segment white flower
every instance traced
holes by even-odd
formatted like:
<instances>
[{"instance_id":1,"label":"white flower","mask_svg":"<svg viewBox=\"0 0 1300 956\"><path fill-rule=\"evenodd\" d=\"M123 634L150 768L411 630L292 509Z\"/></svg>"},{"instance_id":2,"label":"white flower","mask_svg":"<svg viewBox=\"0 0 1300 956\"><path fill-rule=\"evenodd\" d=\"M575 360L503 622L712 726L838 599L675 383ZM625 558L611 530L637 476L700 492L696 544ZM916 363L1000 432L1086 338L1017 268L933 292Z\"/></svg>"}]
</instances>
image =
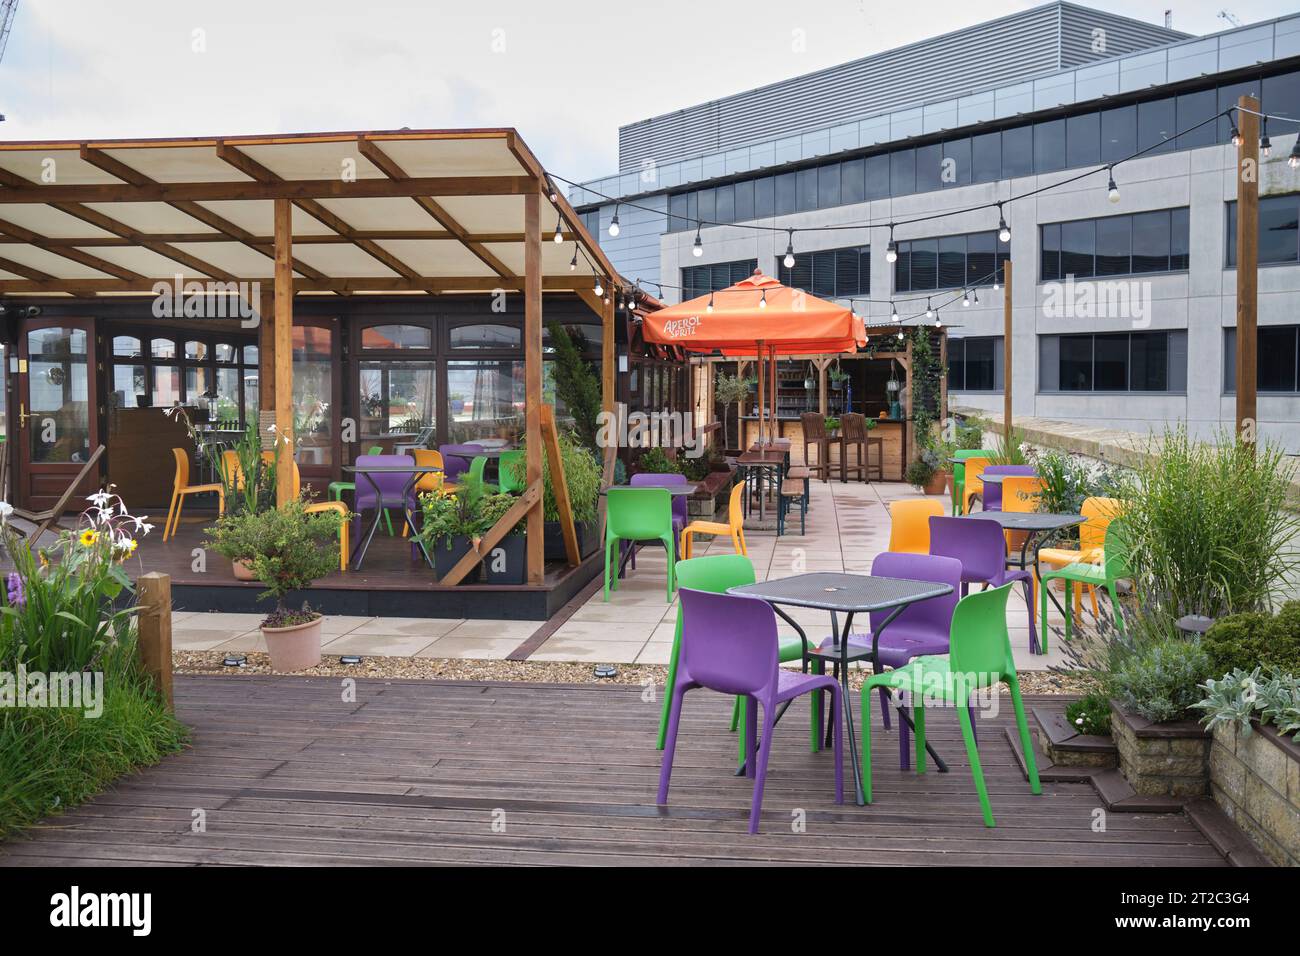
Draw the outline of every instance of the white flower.
<instances>
[{"instance_id":1,"label":"white flower","mask_svg":"<svg viewBox=\"0 0 1300 956\"><path fill-rule=\"evenodd\" d=\"M13 513L14 509L8 502L0 501L0 524L6 523L8 519Z\"/></svg>"},{"instance_id":2,"label":"white flower","mask_svg":"<svg viewBox=\"0 0 1300 956\"><path fill-rule=\"evenodd\" d=\"M94 507L98 509L103 509L108 503L112 496L106 490L101 490L87 497L87 501L91 502Z\"/></svg>"}]
</instances>

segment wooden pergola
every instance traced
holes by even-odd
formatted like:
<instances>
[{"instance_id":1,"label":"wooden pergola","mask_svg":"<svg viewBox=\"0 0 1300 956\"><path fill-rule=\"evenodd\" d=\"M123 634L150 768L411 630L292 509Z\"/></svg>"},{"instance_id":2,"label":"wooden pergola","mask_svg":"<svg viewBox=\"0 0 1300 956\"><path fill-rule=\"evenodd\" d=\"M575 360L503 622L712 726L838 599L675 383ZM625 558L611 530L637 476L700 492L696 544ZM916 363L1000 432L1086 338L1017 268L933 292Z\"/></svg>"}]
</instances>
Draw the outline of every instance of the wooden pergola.
<instances>
[{"instance_id":1,"label":"wooden pergola","mask_svg":"<svg viewBox=\"0 0 1300 956\"><path fill-rule=\"evenodd\" d=\"M603 320L603 407L614 410L615 285L625 284L516 130L506 129L411 130L205 138L0 143L0 296L136 296L195 282L199 295L228 296L258 289L259 330L261 407L274 409L280 467L278 495L282 503L290 494L293 439L291 331L297 295L515 293L523 295L527 458L528 581L540 584L543 570L542 457L543 453L542 358L543 300L546 292L577 293Z\"/></svg>"}]
</instances>

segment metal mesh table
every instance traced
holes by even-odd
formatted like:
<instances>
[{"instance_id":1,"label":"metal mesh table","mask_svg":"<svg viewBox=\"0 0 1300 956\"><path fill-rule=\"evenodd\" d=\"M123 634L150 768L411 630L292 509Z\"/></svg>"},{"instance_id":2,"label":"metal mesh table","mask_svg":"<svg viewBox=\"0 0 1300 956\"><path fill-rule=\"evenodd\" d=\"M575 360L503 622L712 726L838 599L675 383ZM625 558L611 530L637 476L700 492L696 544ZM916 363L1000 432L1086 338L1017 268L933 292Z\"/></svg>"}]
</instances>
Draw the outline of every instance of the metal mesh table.
<instances>
[{"instance_id":1,"label":"metal mesh table","mask_svg":"<svg viewBox=\"0 0 1300 956\"><path fill-rule=\"evenodd\" d=\"M865 805L860 764L855 738L847 665L854 660L870 659L874 670L878 670L878 645L880 635L905 607L915 602L951 594L952 586L940 583L835 572L812 572L728 589L729 593L759 598L771 604L776 612L799 633L804 643L804 666L813 661L820 671L827 660L835 664L842 687L846 738L851 754L858 805ZM831 613L832 641L829 647L810 646L802 628L780 609L780 605L824 609ZM852 649L849 641L854 613L891 612L879 626L872 629L873 642L870 651L863 647ZM936 752L926 746L942 772L948 769ZM905 709L899 706L900 717L912 726ZM843 630L838 625L838 613L846 614Z\"/></svg>"}]
</instances>

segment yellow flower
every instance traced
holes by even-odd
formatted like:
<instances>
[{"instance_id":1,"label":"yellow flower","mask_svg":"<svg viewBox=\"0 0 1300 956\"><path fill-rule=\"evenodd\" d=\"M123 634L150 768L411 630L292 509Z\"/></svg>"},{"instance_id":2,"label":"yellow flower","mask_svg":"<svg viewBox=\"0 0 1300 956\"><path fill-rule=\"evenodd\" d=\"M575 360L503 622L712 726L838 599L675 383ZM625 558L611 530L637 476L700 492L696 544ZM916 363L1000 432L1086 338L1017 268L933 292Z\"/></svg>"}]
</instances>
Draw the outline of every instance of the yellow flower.
<instances>
[{"instance_id":1,"label":"yellow flower","mask_svg":"<svg viewBox=\"0 0 1300 956\"><path fill-rule=\"evenodd\" d=\"M79 539L81 544L86 547L92 546L98 540L98 533L90 529L86 529L81 534Z\"/></svg>"}]
</instances>

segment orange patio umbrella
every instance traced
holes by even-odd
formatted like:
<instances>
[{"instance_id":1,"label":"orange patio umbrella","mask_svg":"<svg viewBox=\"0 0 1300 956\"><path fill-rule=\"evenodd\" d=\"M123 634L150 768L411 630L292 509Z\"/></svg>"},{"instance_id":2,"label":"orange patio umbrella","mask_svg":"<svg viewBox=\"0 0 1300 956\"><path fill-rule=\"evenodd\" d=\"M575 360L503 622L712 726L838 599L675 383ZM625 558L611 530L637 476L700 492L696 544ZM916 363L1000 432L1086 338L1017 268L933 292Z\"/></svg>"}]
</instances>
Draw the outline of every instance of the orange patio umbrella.
<instances>
[{"instance_id":1,"label":"orange patio umbrella","mask_svg":"<svg viewBox=\"0 0 1300 956\"><path fill-rule=\"evenodd\" d=\"M645 315L642 330L645 341L659 344L676 345L693 352L715 352L734 357L757 356L761 384L764 355L770 363L772 413L775 418L775 360L777 355L812 355L855 351L867 343L865 324L851 309L786 286L756 269L753 275L730 287ZM763 432L762 408L760 403L759 437Z\"/></svg>"}]
</instances>

